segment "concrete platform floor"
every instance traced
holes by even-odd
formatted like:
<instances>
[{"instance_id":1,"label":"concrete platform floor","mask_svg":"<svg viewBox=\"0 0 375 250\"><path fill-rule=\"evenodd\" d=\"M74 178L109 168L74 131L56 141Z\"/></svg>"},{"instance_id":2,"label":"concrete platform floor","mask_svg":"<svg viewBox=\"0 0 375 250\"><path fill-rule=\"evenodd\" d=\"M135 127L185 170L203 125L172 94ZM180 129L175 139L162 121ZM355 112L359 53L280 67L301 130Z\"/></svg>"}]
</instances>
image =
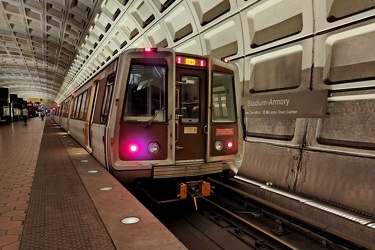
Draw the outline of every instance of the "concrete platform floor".
<instances>
[{"instance_id":1,"label":"concrete platform floor","mask_svg":"<svg viewBox=\"0 0 375 250\"><path fill-rule=\"evenodd\" d=\"M38 118L31 118L25 126L22 121L0 126L0 250L25 249L154 249L186 249L180 241L173 235L146 209L111 175L72 138L48 117L43 122ZM138 223L130 225L123 224L120 220L130 216L141 218Z\"/></svg>"}]
</instances>

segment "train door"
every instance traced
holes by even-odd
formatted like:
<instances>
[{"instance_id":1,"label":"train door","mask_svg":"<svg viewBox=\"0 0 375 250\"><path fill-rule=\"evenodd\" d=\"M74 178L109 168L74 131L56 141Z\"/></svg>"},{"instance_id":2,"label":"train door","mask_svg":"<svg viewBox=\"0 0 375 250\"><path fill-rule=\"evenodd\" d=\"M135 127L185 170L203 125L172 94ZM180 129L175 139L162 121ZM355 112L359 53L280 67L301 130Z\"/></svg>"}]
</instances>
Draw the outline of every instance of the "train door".
<instances>
[{"instance_id":1,"label":"train door","mask_svg":"<svg viewBox=\"0 0 375 250\"><path fill-rule=\"evenodd\" d=\"M208 125L207 162L212 162L221 160L225 160L227 161L239 157L241 146L240 138L242 138L238 120L237 111L238 109L236 99L235 83L239 83L238 68L233 64L226 63L216 58L211 58L210 63L210 76L208 89L210 93L209 97L209 108L210 112Z\"/></svg>"},{"instance_id":2,"label":"train door","mask_svg":"<svg viewBox=\"0 0 375 250\"><path fill-rule=\"evenodd\" d=\"M89 88L89 96L88 98L86 93L86 98L82 98L85 100L85 109L84 111L85 117L85 126L84 130L85 134L85 147L88 152L92 153L91 140L91 125L92 113L92 109L97 90L97 81L92 84L91 91ZM83 104L84 102L82 102L82 106Z\"/></svg>"},{"instance_id":3,"label":"train door","mask_svg":"<svg viewBox=\"0 0 375 250\"><path fill-rule=\"evenodd\" d=\"M205 158L206 135L204 130L207 122L206 83L206 71L202 70L176 67L176 74L177 81L176 90L176 129L175 158L176 162L182 161L183 162L203 162Z\"/></svg>"},{"instance_id":4,"label":"train door","mask_svg":"<svg viewBox=\"0 0 375 250\"><path fill-rule=\"evenodd\" d=\"M102 165L106 166L105 155L105 147L104 143L105 133L105 128L107 119L106 115L102 113L103 104L106 91L106 87L108 78L107 76L98 81L95 82L96 88L96 97L93 102L90 126L90 145L92 154Z\"/></svg>"}]
</instances>

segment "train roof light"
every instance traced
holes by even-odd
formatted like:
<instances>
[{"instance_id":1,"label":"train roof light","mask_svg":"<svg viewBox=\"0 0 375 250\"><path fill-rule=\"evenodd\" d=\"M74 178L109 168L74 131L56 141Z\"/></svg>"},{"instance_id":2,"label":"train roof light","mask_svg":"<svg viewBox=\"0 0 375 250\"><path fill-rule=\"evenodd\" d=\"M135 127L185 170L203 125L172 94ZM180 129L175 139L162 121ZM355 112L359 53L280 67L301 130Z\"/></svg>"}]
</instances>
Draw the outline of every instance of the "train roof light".
<instances>
[{"instance_id":1,"label":"train roof light","mask_svg":"<svg viewBox=\"0 0 375 250\"><path fill-rule=\"evenodd\" d=\"M157 52L157 48L153 48L147 47L142 50L146 53Z\"/></svg>"}]
</instances>

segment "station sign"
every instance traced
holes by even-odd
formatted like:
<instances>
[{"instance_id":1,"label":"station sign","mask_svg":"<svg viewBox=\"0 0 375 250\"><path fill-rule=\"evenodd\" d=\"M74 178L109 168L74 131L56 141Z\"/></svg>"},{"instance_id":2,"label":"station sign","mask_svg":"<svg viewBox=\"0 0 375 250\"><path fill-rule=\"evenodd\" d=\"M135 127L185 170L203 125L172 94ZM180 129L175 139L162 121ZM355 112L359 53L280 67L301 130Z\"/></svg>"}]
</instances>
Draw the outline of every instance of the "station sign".
<instances>
[{"instance_id":1,"label":"station sign","mask_svg":"<svg viewBox=\"0 0 375 250\"><path fill-rule=\"evenodd\" d=\"M42 98L28 98L29 102L34 102L32 103L37 102L42 102L45 100Z\"/></svg>"},{"instance_id":2,"label":"station sign","mask_svg":"<svg viewBox=\"0 0 375 250\"><path fill-rule=\"evenodd\" d=\"M328 90L318 90L316 91L309 91L292 93L265 95L253 95L249 97L245 97L242 99L242 103L245 113L245 118L322 118L326 117L327 106Z\"/></svg>"}]
</instances>

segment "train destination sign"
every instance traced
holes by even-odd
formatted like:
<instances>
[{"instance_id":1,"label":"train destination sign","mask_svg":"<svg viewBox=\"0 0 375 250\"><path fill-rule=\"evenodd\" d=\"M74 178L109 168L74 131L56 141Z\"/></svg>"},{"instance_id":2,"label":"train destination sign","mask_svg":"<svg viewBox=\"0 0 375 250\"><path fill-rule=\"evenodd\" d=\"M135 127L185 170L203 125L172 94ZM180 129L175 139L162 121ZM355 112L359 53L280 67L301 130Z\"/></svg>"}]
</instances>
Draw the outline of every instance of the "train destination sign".
<instances>
[{"instance_id":1,"label":"train destination sign","mask_svg":"<svg viewBox=\"0 0 375 250\"><path fill-rule=\"evenodd\" d=\"M245 117L250 118L324 118L326 115L328 92L328 90L319 90L317 91L307 91L303 92L279 94L265 95L255 95L248 97L244 97L241 101L245 111Z\"/></svg>"},{"instance_id":2,"label":"train destination sign","mask_svg":"<svg viewBox=\"0 0 375 250\"><path fill-rule=\"evenodd\" d=\"M176 63L179 64L191 66L205 67L206 65L206 60L202 59L193 58L180 56L177 56L176 59Z\"/></svg>"}]
</instances>

